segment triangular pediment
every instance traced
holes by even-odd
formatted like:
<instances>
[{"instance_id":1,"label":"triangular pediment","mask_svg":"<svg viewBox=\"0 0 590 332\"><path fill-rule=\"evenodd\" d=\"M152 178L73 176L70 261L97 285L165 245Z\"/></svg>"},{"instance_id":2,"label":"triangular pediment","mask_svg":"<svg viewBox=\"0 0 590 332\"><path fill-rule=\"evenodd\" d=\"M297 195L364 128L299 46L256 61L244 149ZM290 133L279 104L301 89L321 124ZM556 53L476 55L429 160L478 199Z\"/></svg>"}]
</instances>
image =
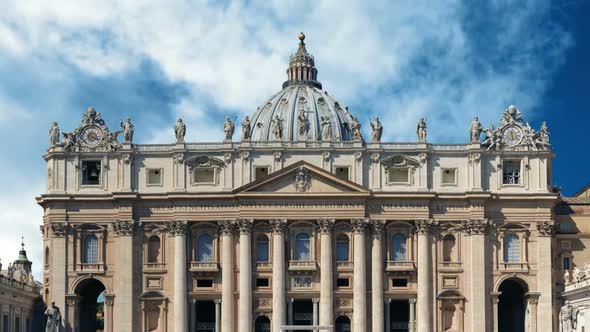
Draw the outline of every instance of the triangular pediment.
<instances>
[{"instance_id":1,"label":"triangular pediment","mask_svg":"<svg viewBox=\"0 0 590 332\"><path fill-rule=\"evenodd\" d=\"M340 178L329 172L303 161L301 161L268 175L263 178L250 183L238 188L234 192L237 196L242 195L247 196L267 193L291 195L311 195L315 194L326 195L355 195L365 196L370 193L367 189L353 182Z\"/></svg>"}]
</instances>

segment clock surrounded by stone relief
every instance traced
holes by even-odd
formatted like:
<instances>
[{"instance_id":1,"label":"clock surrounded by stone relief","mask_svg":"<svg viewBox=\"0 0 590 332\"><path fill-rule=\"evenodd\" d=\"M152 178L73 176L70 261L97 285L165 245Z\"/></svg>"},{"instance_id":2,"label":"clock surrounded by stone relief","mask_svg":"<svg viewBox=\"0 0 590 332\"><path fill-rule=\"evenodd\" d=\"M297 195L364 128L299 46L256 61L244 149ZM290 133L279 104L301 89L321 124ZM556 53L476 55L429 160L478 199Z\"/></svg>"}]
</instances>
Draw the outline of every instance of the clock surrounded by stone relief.
<instances>
[{"instance_id":1,"label":"clock surrounded by stone relief","mask_svg":"<svg viewBox=\"0 0 590 332\"><path fill-rule=\"evenodd\" d=\"M102 131L99 127L95 126L89 126L83 130L81 137L82 137L82 141L87 145L93 147L99 145L103 138L103 135Z\"/></svg>"},{"instance_id":2,"label":"clock surrounded by stone relief","mask_svg":"<svg viewBox=\"0 0 590 332\"><path fill-rule=\"evenodd\" d=\"M503 140L505 144L510 145L516 145L520 143L523 137L522 132L517 126L508 126L504 131L502 135Z\"/></svg>"}]
</instances>

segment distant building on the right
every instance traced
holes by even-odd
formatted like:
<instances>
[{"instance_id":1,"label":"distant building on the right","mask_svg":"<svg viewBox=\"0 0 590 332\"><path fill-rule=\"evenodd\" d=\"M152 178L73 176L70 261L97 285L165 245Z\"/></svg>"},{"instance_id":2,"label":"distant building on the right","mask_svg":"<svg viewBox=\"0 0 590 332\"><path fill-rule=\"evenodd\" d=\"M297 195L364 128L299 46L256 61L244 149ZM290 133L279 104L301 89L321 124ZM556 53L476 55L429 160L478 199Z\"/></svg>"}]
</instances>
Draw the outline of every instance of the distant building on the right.
<instances>
[{"instance_id":1,"label":"distant building on the right","mask_svg":"<svg viewBox=\"0 0 590 332\"><path fill-rule=\"evenodd\" d=\"M590 185L588 185L571 197L563 197L556 210L556 220L559 226L555 235L554 266L557 295L560 299L561 308L559 314L559 332L589 331L590 327Z\"/></svg>"}]
</instances>

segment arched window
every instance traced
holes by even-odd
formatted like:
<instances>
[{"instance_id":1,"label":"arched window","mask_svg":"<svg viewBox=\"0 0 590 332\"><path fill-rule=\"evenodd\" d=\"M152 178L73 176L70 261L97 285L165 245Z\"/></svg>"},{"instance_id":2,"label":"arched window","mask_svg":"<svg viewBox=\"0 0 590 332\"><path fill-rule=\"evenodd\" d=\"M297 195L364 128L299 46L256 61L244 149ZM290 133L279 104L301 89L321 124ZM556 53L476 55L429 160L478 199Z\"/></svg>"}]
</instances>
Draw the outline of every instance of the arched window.
<instances>
[{"instance_id":1,"label":"arched window","mask_svg":"<svg viewBox=\"0 0 590 332\"><path fill-rule=\"evenodd\" d=\"M296 235L295 242L295 252L294 259L297 260L309 260L311 259L310 248L311 247L310 242L310 236L306 233L300 233Z\"/></svg>"},{"instance_id":2,"label":"arched window","mask_svg":"<svg viewBox=\"0 0 590 332\"><path fill-rule=\"evenodd\" d=\"M213 261L214 256L213 245L213 237L208 234L203 234L198 237L197 246L197 261L202 262L208 262Z\"/></svg>"},{"instance_id":3,"label":"arched window","mask_svg":"<svg viewBox=\"0 0 590 332\"><path fill-rule=\"evenodd\" d=\"M153 235L149 238L148 243L148 263L157 263L160 255L161 242L159 237L155 235Z\"/></svg>"},{"instance_id":4,"label":"arched window","mask_svg":"<svg viewBox=\"0 0 590 332\"><path fill-rule=\"evenodd\" d=\"M255 332L270 332L270 321L268 317L264 316L259 316L255 321Z\"/></svg>"},{"instance_id":5,"label":"arched window","mask_svg":"<svg viewBox=\"0 0 590 332\"><path fill-rule=\"evenodd\" d=\"M47 246L45 249L45 260L44 264L47 265L50 263L49 260L49 249Z\"/></svg>"},{"instance_id":6,"label":"arched window","mask_svg":"<svg viewBox=\"0 0 590 332\"><path fill-rule=\"evenodd\" d=\"M335 324L335 332L350 332L351 330L351 323L349 318L345 316L341 316L336 319Z\"/></svg>"},{"instance_id":7,"label":"arched window","mask_svg":"<svg viewBox=\"0 0 590 332\"><path fill-rule=\"evenodd\" d=\"M349 260L349 241L348 237L344 234L342 234L337 237L336 242L336 260L340 262L348 262Z\"/></svg>"},{"instance_id":8,"label":"arched window","mask_svg":"<svg viewBox=\"0 0 590 332\"><path fill-rule=\"evenodd\" d=\"M402 234L400 233L396 233L392 238L392 253L391 251L393 261L405 261L406 259L406 237Z\"/></svg>"},{"instance_id":9,"label":"arched window","mask_svg":"<svg viewBox=\"0 0 590 332\"><path fill-rule=\"evenodd\" d=\"M98 263L99 258L98 257L98 240L96 236L92 234L85 236L84 243L84 247L83 262L86 263L92 264L93 263Z\"/></svg>"},{"instance_id":10,"label":"arched window","mask_svg":"<svg viewBox=\"0 0 590 332\"><path fill-rule=\"evenodd\" d=\"M521 259L520 254L520 244L519 237L515 234L508 234L504 239L504 248L505 246L504 258L506 263L519 263Z\"/></svg>"},{"instance_id":11,"label":"arched window","mask_svg":"<svg viewBox=\"0 0 590 332\"><path fill-rule=\"evenodd\" d=\"M447 234L443 239L443 261L445 262L449 262L456 261L457 259L455 253L456 241L454 236L450 234Z\"/></svg>"},{"instance_id":12,"label":"arched window","mask_svg":"<svg viewBox=\"0 0 590 332\"><path fill-rule=\"evenodd\" d=\"M269 260L269 240L267 236L265 235L259 235L257 239L256 246L256 257L258 262L268 262Z\"/></svg>"}]
</instances>

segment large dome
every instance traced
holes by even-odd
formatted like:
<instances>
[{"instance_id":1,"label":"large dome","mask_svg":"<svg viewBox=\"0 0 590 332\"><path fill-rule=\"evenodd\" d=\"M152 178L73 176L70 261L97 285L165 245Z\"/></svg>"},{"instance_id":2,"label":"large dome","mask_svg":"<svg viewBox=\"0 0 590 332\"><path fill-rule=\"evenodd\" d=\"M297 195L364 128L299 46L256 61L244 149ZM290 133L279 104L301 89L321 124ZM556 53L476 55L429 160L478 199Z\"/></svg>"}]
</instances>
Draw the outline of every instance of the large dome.
<instances>
[{"instance_id":1,"label":"large dome","mask_svg":"<svg viewBox=\"0 0 590 332\"><path fill-rule=\"evenodd\" d=\"M321 83L317 81L317 70L315 66L313 56L307 53L304 42L305 35L301 34L298 52L291 56L289 66L287 70L288 80L283 83L283 90L275 94L256 110L250 120L252 126L250 140L255 142L286 141L300 142L307 141L352 141L350 125L353 121L353 117L345 106L323 90Z\"/></svg>"}]
</instances>

